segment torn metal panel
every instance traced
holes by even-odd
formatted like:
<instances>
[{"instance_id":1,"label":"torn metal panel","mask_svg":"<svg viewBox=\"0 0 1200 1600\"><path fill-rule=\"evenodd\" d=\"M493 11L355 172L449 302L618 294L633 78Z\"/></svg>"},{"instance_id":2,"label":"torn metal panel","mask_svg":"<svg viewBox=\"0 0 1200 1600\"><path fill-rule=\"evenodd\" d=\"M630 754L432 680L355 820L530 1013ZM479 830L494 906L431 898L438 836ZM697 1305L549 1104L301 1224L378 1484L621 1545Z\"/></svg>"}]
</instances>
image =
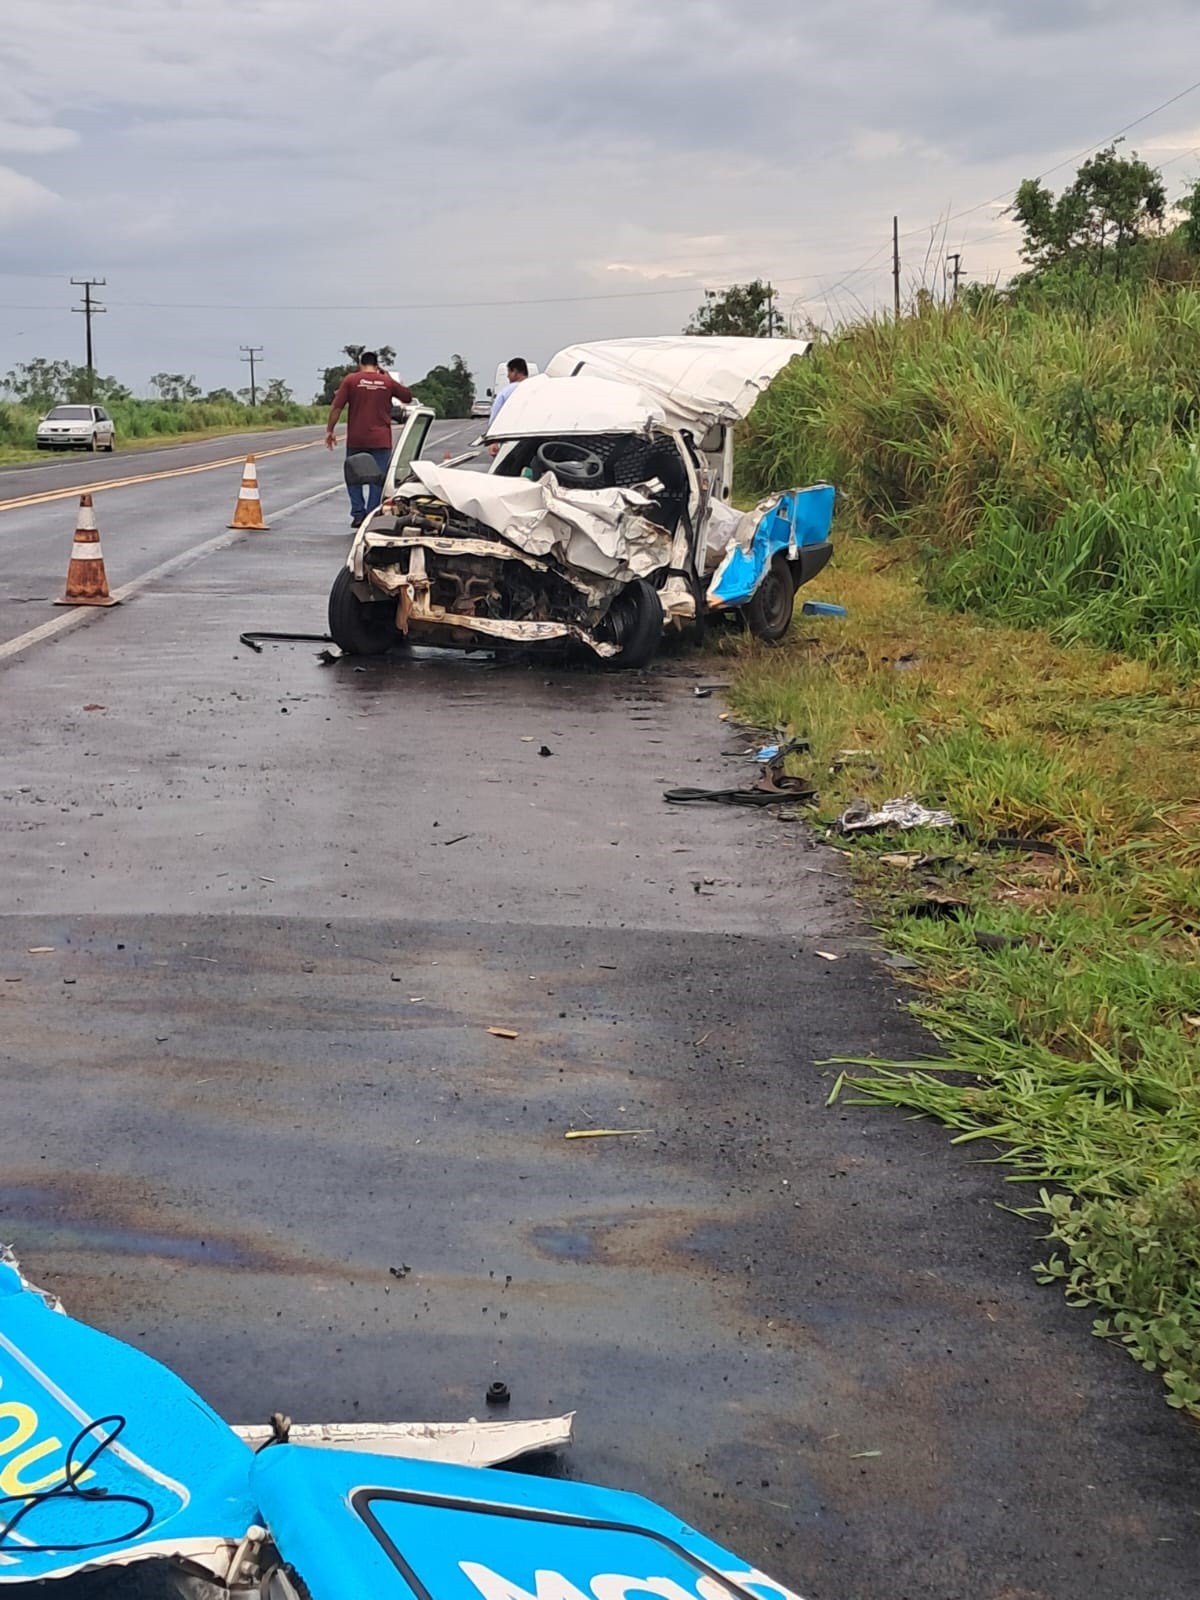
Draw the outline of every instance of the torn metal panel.
<instances>
[{"instance_id":1,"label":"torn metal panel","mask_svg":"<svg viewBox=\"0 0 1200 1600\"><path fill-rule=\"evenodd\" d=\"M574 1412L558 1418L487 1422L370 1424L366 1423L292 1424L287 1437L288 1444L337 1450L349 1450L396 1458L426 1460L480 1468L500 1465L527 1456L566 1447L572 1441ZM243 1441L257 1449L275 1437L271 1426L237 1426L234 1430Z\"/></svg>"}]
</instances>

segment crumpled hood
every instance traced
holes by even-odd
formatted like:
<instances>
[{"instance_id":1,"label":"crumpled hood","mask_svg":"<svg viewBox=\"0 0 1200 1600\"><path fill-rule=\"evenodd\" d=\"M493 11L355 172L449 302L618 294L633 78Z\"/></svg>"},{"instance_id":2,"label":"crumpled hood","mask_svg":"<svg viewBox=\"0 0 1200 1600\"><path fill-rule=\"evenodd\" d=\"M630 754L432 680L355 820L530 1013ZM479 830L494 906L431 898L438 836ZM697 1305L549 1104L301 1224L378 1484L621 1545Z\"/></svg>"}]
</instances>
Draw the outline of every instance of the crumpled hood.
<instances>
[{"instance_id":1,"label":"crumpled hood","mask_svg":"<svg viewBox=\"0 0 1200 1600\"><path fill-rule=\"evenodd\" d=\"M641 514L649 499L634 488L567 489L551 474L538 481L480 473L419 460L412 467L415 480L398 488L395 498L398 503L430 494L500 535L528 555L553 560L586 573L621 582L651 575L667 564L671 548L671 535Z\"/></svg>"}]
</instances>

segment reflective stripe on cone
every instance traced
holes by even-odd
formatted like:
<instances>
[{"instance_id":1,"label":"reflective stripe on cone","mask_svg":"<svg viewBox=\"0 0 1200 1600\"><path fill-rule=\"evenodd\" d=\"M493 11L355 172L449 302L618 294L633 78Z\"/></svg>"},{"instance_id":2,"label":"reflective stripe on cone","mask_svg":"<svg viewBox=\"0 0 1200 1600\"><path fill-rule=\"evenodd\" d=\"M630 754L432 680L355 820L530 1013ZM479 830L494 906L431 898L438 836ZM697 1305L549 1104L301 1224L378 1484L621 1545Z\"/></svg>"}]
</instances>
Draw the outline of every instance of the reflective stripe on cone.
<instances>
[{"instance_id":1,"label":"reflective stripe on cone","mask_svg":"<svg viewBox=\"0 0 1200 1600\"><path fill-rule=\"evenodd\" d=\"M252 454L246 458L241 485L232 520L228 527L235 529L267 530L268 526L263 519L255 459Z\"/></svg>"},{"instance_id":2,"label":"reflective stripe on cone","mask_svg":"<svg viewBox=\"0 0 1200 1600\"><path fill-rule=\"evenodd\" d=\"M85 605L107 607L120 603L110 595L91 494L83 494L81 498L64 593L54 604L65 606Z\"/></svg>"}]
</instances>

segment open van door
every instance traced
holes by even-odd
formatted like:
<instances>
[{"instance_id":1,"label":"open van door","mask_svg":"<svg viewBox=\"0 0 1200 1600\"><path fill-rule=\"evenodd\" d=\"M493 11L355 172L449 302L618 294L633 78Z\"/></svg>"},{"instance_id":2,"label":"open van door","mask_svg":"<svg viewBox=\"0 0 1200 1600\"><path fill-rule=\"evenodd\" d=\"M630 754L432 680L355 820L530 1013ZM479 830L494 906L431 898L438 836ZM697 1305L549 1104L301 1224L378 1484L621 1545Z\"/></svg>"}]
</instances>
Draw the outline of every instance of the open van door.
<instances>
[{"instance_id":1,"label":"open van door","mask_svg":"<svg viewBox=\"0 0 1200 1600\"><path fill-rule=\"evenodd\" d=\"M382 490L382 497L385 501L393 495L397 487L410 477L412 464L420 454L424 446L435 415L431 409L414 404L407 408L406 419L392 452Z\"/></svg>"}]
</instances>

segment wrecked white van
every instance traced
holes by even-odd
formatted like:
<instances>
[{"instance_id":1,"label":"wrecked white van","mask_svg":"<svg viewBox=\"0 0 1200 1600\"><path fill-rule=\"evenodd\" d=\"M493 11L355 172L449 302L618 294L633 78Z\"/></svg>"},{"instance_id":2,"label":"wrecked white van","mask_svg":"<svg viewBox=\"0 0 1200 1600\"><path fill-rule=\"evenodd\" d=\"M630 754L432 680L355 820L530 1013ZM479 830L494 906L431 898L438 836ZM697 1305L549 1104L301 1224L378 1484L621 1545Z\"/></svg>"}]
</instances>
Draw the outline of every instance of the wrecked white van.
<instances>
[{"instance_id":1,"label":"wrecked white van","mask_svg":"<svg viewBox=\"0 0 1200 1600\"><path fill-rule=\"evenodd\" d=\"M382 506L359 529L330 596L330 634L352 655L386 652L402 635L415 642L467 649L572 641L615 665L640 668L652 658L668 630L697 624L713 611L738 609L762 637L781 637L790 623L795 591L827 563L834 491L827 485L776 496L746 515L732 510L732 430L778 370L809 349L805 342L679 337L574 345L556 355L544 375L526 380L510 397L485 441L500 447L488 473L418 459L433 415L413 407L385 475Z\"/></svg>"}]
</instances>

